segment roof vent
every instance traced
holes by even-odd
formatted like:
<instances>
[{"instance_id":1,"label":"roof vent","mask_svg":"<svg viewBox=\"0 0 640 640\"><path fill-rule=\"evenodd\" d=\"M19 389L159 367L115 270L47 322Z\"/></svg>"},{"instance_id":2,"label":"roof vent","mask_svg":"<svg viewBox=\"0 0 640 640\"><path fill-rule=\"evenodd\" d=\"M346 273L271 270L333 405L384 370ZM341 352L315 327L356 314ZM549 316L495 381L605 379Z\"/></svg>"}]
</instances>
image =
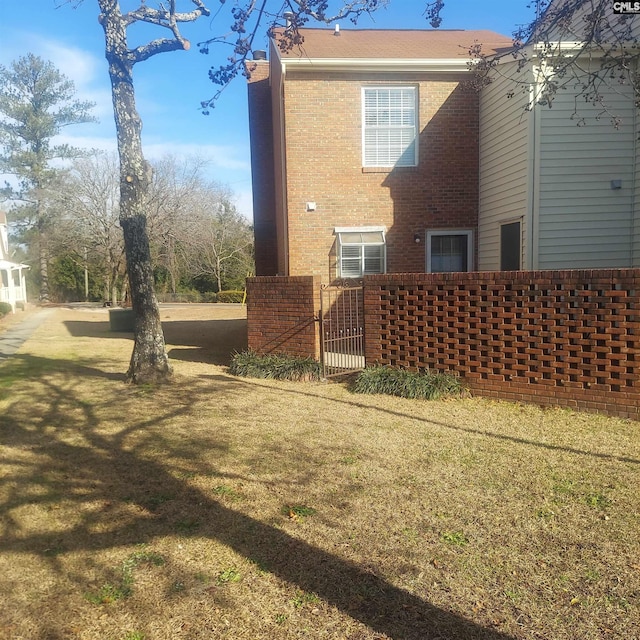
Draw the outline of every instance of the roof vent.
<instances>
[{"instance_id":1,"label":"roof vent","mask_svg":"<svg viewBox=\"0 0 640 640\"><path fill-rule=\"evenodd\" d=\"M266 50L254 50L252 53L254 62L255 61L267 60Z\"/></svg>"},{"instance_id":2,"label":"roof vent","mask_svg":"<svg viewBox=\"0 0 640 640\"><path fill-rule=\"evenodd\" d=\"M286 27L291 27L294 19L296 15L292 12L287 11L283 15L283 16L286 22Z\"/></svg>"},{"instance_id":3,"label":"roof vent","mask_svg":"<svg viewBox=\"0 0 640 640\"><path fill-rule=\"evenodd\" d=\"M335 36L339 36L340 34L340 25L338 24L336 24L334 30L334 34Z\"/></svg>"}]
</instances>

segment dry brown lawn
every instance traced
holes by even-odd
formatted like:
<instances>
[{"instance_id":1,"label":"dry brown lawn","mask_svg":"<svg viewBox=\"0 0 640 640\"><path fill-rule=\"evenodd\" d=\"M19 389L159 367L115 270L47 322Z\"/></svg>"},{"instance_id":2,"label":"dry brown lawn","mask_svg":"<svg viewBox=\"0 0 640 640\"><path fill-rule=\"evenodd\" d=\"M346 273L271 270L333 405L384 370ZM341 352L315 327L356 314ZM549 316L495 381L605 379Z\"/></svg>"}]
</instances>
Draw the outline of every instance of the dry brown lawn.
<instances>
[{"instance_id":1,"label":"dry brown lawn","mask_svg":"<svg viewBox=\"0 0 640 640\"><path fill-rule=\"evenodd\" d=\"M123 379L131 349L131 337L109 331L106 310L57 310L11 360L0 364L1 503L0 580L0 638L32 640L331 639L369 640L506 639L590 640L640 638L640 424L595 415L474 399L430 402L355 395L338 383L290 383L234 378L224 368L231 350L243 347L245 324L240 306L173 308L163 312L168 347L175 369L175 383L159 388L126 386Z\"/></svg>"}]
</instances>

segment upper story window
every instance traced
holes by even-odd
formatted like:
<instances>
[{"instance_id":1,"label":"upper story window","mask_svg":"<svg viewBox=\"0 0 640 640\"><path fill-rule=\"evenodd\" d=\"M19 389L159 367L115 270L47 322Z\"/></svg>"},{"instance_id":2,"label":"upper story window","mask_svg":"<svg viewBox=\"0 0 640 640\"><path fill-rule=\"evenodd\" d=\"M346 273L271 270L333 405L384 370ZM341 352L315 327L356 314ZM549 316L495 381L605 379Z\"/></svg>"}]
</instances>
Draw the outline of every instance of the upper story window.
<instances>
[{"instance_id":1,"label":"upper story window","mask_svg":"<svg viewBox=\"0 0 640 640\"><path fill-rule=\"evenodd\" d=\"M416 87L363 87L362 92L363 126L363 167L416 166L418 162L417 127L416 107L417 97Z\"/></svg>"}]
</instances>

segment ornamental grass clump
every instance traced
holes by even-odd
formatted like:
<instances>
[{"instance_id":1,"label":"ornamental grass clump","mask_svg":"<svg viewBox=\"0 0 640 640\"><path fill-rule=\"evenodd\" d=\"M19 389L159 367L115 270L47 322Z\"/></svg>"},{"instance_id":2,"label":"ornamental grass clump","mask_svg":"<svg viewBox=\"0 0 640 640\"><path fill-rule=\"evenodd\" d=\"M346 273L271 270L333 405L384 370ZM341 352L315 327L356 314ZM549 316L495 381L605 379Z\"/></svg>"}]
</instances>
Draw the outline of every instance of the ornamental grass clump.
<instances>
[{"instance_id":1,"label":"ornamental grass clump","mask_svg":"<svg viewBox=\"0 0 640 640\"><path fill-rule=\"evenodd\" d=\"M461 396L463 392L463 387L459 378L452 374L432 371L414 372L402 369L380 366L366 368L358 375L353 384L352 389L355 393L372 394L387 394L412 399L421 399L432 400L447 396Z\"/></svg>"},{"instance_id":2,"label":"ornamental grass clump","mask_svg":"<svg viewBox=\"0 0 640 640\"><path fill-rule=\"evenodd\" d=\"M321 376L321 367L319 362L309 357L300 357L278 354L259 355L252 351L244 351L233 356L229 370L230 374L244 377L248 377L279 380L304 381L319 380Z\"/></svg>"}]
</instances>

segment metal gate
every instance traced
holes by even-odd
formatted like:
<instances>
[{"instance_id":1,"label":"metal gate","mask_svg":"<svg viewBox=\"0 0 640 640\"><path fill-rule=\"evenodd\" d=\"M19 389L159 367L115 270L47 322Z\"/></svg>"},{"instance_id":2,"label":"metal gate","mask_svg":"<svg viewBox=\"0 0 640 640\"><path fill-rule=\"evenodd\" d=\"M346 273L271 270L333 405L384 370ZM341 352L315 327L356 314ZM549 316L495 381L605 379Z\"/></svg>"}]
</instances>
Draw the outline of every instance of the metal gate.
<instances>
[{"instance_id":1,"label":"metal gate","mask_svg":"<svg viewBox=\"0 0 640 640\"><path fill-rule=\"evenodd\" d=\"M364 342L364 319L363 286L347 282L343 284L329 286L323 285L321 289L321 312L320 316L321 346L323 377L335 376L361 370L365 367Z\"/></svg>"}]
</instances>

